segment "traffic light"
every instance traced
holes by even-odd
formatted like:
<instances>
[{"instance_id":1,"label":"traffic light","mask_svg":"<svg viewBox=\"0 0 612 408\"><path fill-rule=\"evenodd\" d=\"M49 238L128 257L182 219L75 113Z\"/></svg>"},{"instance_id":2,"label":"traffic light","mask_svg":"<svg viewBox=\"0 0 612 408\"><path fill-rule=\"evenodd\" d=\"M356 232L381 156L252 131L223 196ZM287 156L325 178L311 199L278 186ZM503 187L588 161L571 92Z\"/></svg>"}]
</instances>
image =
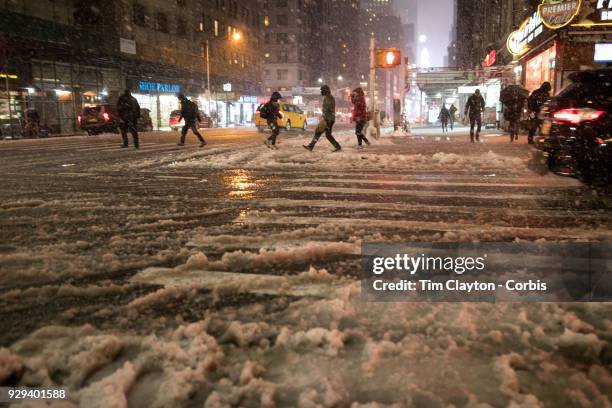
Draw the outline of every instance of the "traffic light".
<instances>
[{"instance_id":1,"label":"traffic light","mask_svg":"<svg viewBox=\"0 0 612 408\"><path fill-rule=\"evenodd\" d=\"M382 48L377 50L377 57L376 64L377 68L391 68L400 65L401 61L401 53L399 49L395 48Z\"/></svg>"}]
</instances>

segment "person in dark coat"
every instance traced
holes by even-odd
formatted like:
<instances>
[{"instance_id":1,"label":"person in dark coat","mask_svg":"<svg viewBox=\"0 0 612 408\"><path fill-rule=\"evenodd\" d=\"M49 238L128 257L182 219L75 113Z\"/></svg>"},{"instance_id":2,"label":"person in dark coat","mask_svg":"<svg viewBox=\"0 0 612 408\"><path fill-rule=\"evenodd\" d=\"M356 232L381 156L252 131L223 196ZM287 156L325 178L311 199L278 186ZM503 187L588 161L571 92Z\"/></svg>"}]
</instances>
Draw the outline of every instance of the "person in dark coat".
<instances>
[{"instance_id":1,"label":"person in dark coat","mask_svg":"<svg viewBox=\"0 0 612 408\"><path fill-rule=\"evenodd\" d=\"M135 149L139 149L139 138L137 129L137 125L140 114L140 106L138 102L131 94L130 90L126 89L124 93L119 98L117 104L117 110L120 120L119 126L123 141L122 148L128 148L128 140L127 131L129 130L132 135Z\"/></svg>"},{"instance_id":2,"label":"person in dark coat","mask_svg":"<svg viewBox=\"0 0 612 408\"><path fill-rule=\"evenodd\" d=\"M271 129L272 133L268 139L263 143L268 147L272 149L277 149L276 144L276 140L280 132L280 128L278 124L278 119L282 118L282 115L280 111L280 107L279 100L282 99L282 95L278 91L273 92L269 101L263 106L266 111L266 119L268 127Z\"/></svg>"},{"instance_id":3,"label":"person in dark coat","mask_svg":"<svg viewBox=\"0 0 612 408\"><path fill-rule=\"evenodd\" d=\"M364 134L363 130L367 122L368 118L365 96L363 89L360 86L352 91L351 96L351 100L353 107L351 114L351 120L355 122L355 133L357 137L358 148L362 148L362 142L369 146L370 143Z\"/></svg>"},{"instance_id":4,"label":"person in dark coat","mask_svg":"<svg viewBox=\"0 0 612 408\"><path fill-rule=\"evenodd\" d=\"M450 113L448 109L445 106L445 104L443 104L442 108L439 115L439 119L441 123L443 132L448 132L448 122L450 117Z\"/></svg>"},{"instance_id":5,"label":"person in dark coat","mask_svg":"<svg viewBox=\"0 0 612 408\"><path fill-rule=\"evenodd\" d=\"M181 137L178 146L184 146L186 135L189 129L195 134L200 142L200 147L204 147L207 143L199 132L197 126L196 121L201 121L198 106L193 102L187 98L183 94L179 94L178 97L181 106L181 110L179 120L184 119L184 125L181 131Z\"/></svg>"},{"instance_id":6,"label":"person in dark coat","mask_svg":"<svg viewBox=\"0 0 612 408\"><path fill-rule=\"evenodd\" d=\"M321 93L324 98L323 101L322 111L323 115L324 127L317 127L315 134L310 144L302 146L311 152L324 131L327 139L335 148L333 152L341 151L341 146L332 135L332 131L335 120L335 100L328 85L323 85L321 88Z\"/></svg>"},{"instance_id":7,"label":"person in dark coat","mask_svg":"<svg viewBox=\"0 0 612 408\"><path fill-rule=\"evenodd\" d=\"M528 143L533 145L534 141L533 139L537 130L541 124L541 122L538 117L541 108L544 103L550 96L550 92L552 88L550 82L544 82L538 89L532 92L528 99L528 106L531 123L529 130L528 137Z\"/></svg>"},{"instance_id":8,"label":"person in dark coat","mask_svg":"<svg viewBox=\"0 0 612 408\"><path fill-rule=\"evenodd\" d=\"M484 99L480 93L480 89L476 89L474 93L469 97L465 107L464 113L467 117L469 113L470 127L470 136L471 142L474 142L474 135L476 141L479 141L479 135L481 130L482 122L482 115L484 111L485 105ZM476 134L474 131L476 124L477 125Z\"/></svg>"},{"instance_id":9,"label":"person in dark coat","mask_svg":"<svg viewBox=\"0 0 612 408\"><path fill-rule=\"evenodd\" d=\"M455 119L456 119L455 114L456 116L457 108L452 103L449 109L449 119L450 123L451 131L453 130Z\"/></svg>"},{"instance_id":10,"label":"person in dark coat","mask_svg":"<svg viewBox=\"0 0 612 408\"><path fill-rule=\"evenodd\" d=\"M519 126L522 111L524 103L524 99L518 98L512 102L508 104L504 104L504 119L509 122L510 141L518 140Z\"/></svg>"}]
</instances>

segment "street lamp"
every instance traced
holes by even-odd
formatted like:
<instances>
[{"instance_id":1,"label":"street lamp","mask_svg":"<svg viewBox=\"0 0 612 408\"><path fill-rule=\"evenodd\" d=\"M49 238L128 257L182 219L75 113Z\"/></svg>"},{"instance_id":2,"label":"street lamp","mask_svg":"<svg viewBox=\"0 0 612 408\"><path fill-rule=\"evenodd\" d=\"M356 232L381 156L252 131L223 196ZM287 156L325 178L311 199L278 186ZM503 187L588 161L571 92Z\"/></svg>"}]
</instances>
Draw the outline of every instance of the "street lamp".
<instances>
[{"instance_id":1,"label":"street lamp","mask_svg":"<svg viewBox=\"0 0 612 408\"><path fill-rule=\"evenodd\" d=\"M318 83L323 83L323 79L322 78L318 78Z\"/></svg>"},{"instance_id":2,"label":"street lamp","mask_svg":"<svg viewBox=\"0 0 612 408\"><path fill-rule=\"evenodd\" d=\"M210 41L207 37L206 42L206 60L207 82L207 90L206 90L208 102L208 107L209 115L211 112L210 108L211 98L211 94L210 71L210 50L209 52L210 46ZM238 42L243 38L240 32L236 30L232 34L231 38L234 42Z\"/></svg>"},{"instance_id":3,"label":"street lamp","mask_svg":"<svg viewBox=\"0 0 612 408\"><path fill-rule=\"evenodd\" d=\"M337 81L342 81L343 79L343 78L340 74L337 79L339 80Z\"/></svg>"}]
</instances>

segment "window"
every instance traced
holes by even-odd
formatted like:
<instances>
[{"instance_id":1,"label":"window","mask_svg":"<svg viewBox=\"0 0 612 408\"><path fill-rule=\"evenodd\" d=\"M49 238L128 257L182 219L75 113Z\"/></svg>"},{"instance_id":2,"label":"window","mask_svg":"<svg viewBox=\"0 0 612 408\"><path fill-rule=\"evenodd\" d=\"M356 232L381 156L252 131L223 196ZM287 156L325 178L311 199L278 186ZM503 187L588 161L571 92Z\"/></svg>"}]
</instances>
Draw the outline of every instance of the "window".
<instances>
[{"instance_id":1,"label":"window","mask_svg":"<svg viewBox=\"0 0 612 408\"><path fill-rule=\"evenodd\" d=\"M289 40L288 38L288 34L286 33L277 33L277 42L280 44L287 44Z\"/></svg>"},{"instance_id":2,"label":"window","mask_svg":"<svg viewBox=\"0 0 612 408\"><path fill-rule=\"evenodd\" d=\"M158 12L156 15L156 30L157 30L164 33L168 33L168 21L167 17L165 13Z\"/></svg>"},{"instance_id":3,"label":"window","mask_svg":"<svg viewBox=\"0 0 612 408\"><path fill-rule=\"evenodd\" d=\"M186 23L184 19L180 18L178 18L177 21L177 25L176 32L177 36L185 38L187 35Z\"/></svg>"},{"instance_id":4,"label":"window","mask_svg":"<svg viewBox=\"0 0 612 408\"><path fill-rule=\"evenodd\" d=\"M133 21L136 25L144 27L146 23L146 14L145 9L143 5L136 2L133 6Z\"/></svg>"},{"instance_id":5,"label":"window","mask_svg":"<svg viewBox=\"0 0 612 408\"><path fill-rule=\"evenodd\" d=\"M288 76L288 70L286 69L278 69L277 72L277 80L287 80Z\"/></svg>"},{"instance_id":6,"label":"window","mask_svg":"<svg viewBox=\"0 0 612 408\"><path fill-rule=\"evenodd\" d=\"M282 50L284 51L279 51L278 56L278 62L283 63L287 63L288 61L288 55L287 51L286 51Z\"/></svg>"},{"instance_id":7,"label":"window","mask_svg":"<svg viewBox=\"0 0 612 408\"><path fill-rule=\"evenodd\" d=\"M266 33L264 36L264 43L266 44L270 44L271 42L271 37L272 37L271 33Z\"/></svg>"},{"instance_id":8,"label":"window","mask_svg":"<svg viewBox=\"0 0 612 408\"><path fill-rule=\"evenodd\" d=\"M287 15L278 15L277 18L277 23L282 26L288 26Z\"/></svg>"},{"instance_id":9,"label":"window","mask_svg":"<svg viewBox=\"0 0 612 408\"><path fill-rule=\"evenodd\" d=\"M186 0L176 0L177 6L182 7L186 6Z\"/></svg>"},{"instance_id":10,"label":"window","mask_svg":"<svg viewBox=\"0 0 612 408\"><path fill-rule=\"evenodd\" d=\"M265 15L267 16L264 16L264 26L268 27L269 25L270 27L270 23L269 16Z\"/></svg>"},{"instance_id":11,"label":"window","mask_svg":"<svg viewBox=\"0 0 612 408\"><path fill-rule=\"evenodd\" d=\"M219 35L219 22L216 20L214 20L214 34L217 38Z\"/></svg>"},{"instance_id":12,"label":"window","mask_svg":"<svg viewBox=\"0 0 612 408\"><path fill-rule=\"evenodd\" d=\"M287 0L276 0L276 7L287 7Z\"/></svg>"}]
</instances>

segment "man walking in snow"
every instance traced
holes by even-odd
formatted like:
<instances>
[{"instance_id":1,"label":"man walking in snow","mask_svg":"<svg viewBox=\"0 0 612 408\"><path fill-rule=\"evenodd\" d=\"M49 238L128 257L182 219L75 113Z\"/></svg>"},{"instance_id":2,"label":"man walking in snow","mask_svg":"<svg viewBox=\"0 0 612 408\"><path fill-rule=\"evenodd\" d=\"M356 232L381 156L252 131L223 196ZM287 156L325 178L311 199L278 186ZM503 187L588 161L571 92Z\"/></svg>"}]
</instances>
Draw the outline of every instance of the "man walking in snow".
<instances>
[{"instance_id":1,"label":"man walking in snow","mask_svg":"<svg viewBox=\"0 0 612 408\"><path fill-rule=\"evenodd\" d=\"M552 88L550 82L544 82L538 89L532 92L528 99L528 105L529 113L531 121L529 130L528 135L528 143L533 145L534 141L534 136L538 128L542 124L538 117L541 108L544 103L550 96L550 92Z\"/></svg>"},{"instance_id":2,"label":"man walking in snow","mask_svg":"<svg viewBox=\"0 0 612 408\"><path fill-rule=\"evenodd\" d=\"M453 129L455 120L455 116L457 109L452 103L449 109L449 119L451 128L451 132Z\"/></svg>"},{"instance_id":3,"label":"man walking in snow","mask_svg":"<svg viewBox=\"0 0 612 408\"><path fill-rule=\"evenodd\" d=\"M442 108L439 115L439 119L441 123L442 127L443 133L448 131L448 122L450 115L449 111L448 110L445 106L445 104L443 104Z\"/></svg>"},{"instance_id":4,"label":"man walking in snow","mask_svg":"<svg viewBox=\"0 0 612 408\"><path fill-rule=\"evenodd\" d=\"M362 149L362 142L369 146L370 144L363 132L363 130L367 122L368 117L364 92L362 88L358 87L352 91L351 96L351 100L353 107L351 116L351 120L355 122L355 133L357 137L358 149Z\"/></svg>"},{"instance_id":5,"label":"man walking in snow","mask_svg":"<svg viewBox=\"0 0 612 408\"><path fill-rule=\"evenodd\" d=\"M261 108L260 112L260 116L267 121L267 125L272 131L271 135L264 143L267 147L273 149L277 149L276 144L276 139L280 132L280 128L278 124L278 119L282 118L282 114L280 112L280 105L278 101L282 98L281 94L278 91L273 92L269 101Z\"/></svg>"},{"instance_id":6,"label":"man walking in snow","mask_svg":"<svg viewBox=\"0 0 612 408\"><path fill-rule=\"evenodd\" d=\"M117 110L120 120L119 126L123 142L122 148L128 148L128 140L127 131L129 130L132 135L135 149L139 149L139 140L137 128L137 123L140 116L140 107L136 99L131 94L130 90L126 89L124 93L119 98L117 102Z\"/></svg>"},{"instance_id":7,"label":"man walking in snow","mask_svg":"<svg viewBox=\"0 0 612 408\"><path fill-rule=\"evenodd\" d=\"M177 95L181 105L181 111L179 121L184 118L184 125L181 131L181 137L178 146L184 146L186 135L190 128L200 141L200 147L206 146L206 142L198 131L196 121L200 121L201 119L197 105L188 99L182 94Z\"/></svg>"},{"instance_id":8,"label":"man walking in snow","mask_svg":"<svg viewBox=\"0 0 612 408\"><path fill-rule=\"evenodd\" d=\"M317 127L315 134L310 144L302 146L311 152L318 141L322 133L324 132L328 140L335 148L332 152L337 152L341 151L341 146L332 135L332 129L335 122L335 100L328 85L323 85L321 88L321 93L324 98L322 107L323 115L324 127Z\"/></svg>"},{"instance_id":9,"label":"man walking in snow","mask_svg":"<svg viewBox=\"0 0 612 408\"><path fill-rule=\"evenodd\" d=\"M476 89L474 93L469 98L465 106L464 113L467 117L469 113L470 127L470 136L471 142L474 142L474 135L477 142L479 140L479 135L481 130L482 122L482 114L485 107L485 103L484 99L481 95L479 89ZM477 125L476 133L474 134L474 130L476 125Z\"/></svg>"}]
</instances>

